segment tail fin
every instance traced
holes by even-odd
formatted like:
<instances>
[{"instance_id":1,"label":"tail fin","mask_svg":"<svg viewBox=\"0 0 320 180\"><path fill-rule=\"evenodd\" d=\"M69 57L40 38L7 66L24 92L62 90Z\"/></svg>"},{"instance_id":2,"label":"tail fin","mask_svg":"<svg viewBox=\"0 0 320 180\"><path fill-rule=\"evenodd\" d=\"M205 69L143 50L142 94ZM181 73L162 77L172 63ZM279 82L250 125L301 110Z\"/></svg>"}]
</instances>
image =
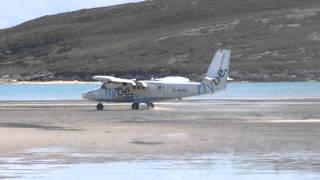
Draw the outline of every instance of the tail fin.
<instances>
[{"instance_id":1,"label":"tail fin","mask_svg":"<svg viewBox=\"0 0 320 180\"><path fill-rule=\"evenodd\" d=\"M231 55L231 51L226 49L221 49L216 52L216 53L210 65L206 75L203 81L204 87L204 91L203 93L212 93L223 90L227 87L226 86L228 76L230 60ZM210 92L207 91L209 88Z\"/></svg>"}]
</instances>

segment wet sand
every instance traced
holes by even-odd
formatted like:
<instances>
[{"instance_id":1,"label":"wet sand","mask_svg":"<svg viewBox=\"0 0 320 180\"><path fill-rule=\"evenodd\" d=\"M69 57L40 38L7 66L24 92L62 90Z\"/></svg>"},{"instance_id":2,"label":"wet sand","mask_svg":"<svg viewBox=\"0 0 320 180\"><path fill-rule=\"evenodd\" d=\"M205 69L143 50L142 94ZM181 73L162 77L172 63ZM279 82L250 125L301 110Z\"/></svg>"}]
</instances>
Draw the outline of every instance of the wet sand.
<instances>
[{"instance_id":1,"label":"wet sand","mask_svg":"<svg viewBox=\"0 0 320 180\"><path fill-rule=\"evenodd\" d=\"M148 155L153 156L167 155L171 156L193 154L231 153L248 154L252 153L257 154L280 153L311 152L319 153L320 149L320 134L319 130L320 124L320 99L309 99L305 100L281 100L277 101L267 100L244 101L238 100L195 101L189 102L180 101L159 103L155 110L146 110L136 111L130 110L130 104L106 104L104 111L98 113L95 109L95 103L84 101L0 102L0 156L6 156L23 152L28 149L51 147L61 147L75 150L85 153L101 153L117 155L126 154L134 155L135 157Z\"/></svg>"}]
</instances>

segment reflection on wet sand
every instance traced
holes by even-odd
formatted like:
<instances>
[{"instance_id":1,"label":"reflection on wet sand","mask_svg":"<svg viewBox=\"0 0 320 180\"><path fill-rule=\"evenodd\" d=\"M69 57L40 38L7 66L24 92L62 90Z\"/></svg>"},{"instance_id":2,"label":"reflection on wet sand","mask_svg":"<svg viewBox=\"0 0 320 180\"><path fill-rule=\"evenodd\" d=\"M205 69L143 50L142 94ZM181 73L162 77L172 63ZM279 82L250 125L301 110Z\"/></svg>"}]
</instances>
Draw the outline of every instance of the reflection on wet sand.
<instances>
[{"instance_id":1,"label":"reflection on wet sand","mask_svg":"<svg viewBox=\"0 0 320 180\"><path fill-rule=\"evenodd\" d=\"M20 154L19 157L11 158L0 158L0 177L6 178L27 179L119 179L128 180L133 178L141 180L158 179L173 179L177 180L188 179L226 179L230 180L237 179L293 179L316 179L320 178L319 169L320 171L320 154L307 152L284 154L232 154L190 155L171 157L173 156L148 156L136 158L131 155L116 155L99 153L95 154L85 154L79 153L74 150L56 147L48 147L50 148L30 149ZM122 157L117 159L113 157Z\"/></svg>"}]
</instances>

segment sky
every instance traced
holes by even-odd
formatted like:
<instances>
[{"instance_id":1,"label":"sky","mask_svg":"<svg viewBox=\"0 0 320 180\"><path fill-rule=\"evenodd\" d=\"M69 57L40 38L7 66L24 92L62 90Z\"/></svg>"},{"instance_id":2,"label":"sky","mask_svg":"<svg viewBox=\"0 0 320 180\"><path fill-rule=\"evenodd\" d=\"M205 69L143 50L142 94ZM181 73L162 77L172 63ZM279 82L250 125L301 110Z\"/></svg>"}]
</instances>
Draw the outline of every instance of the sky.
<instances>
[{"instance_id":1,"label":"sky","mask_svg":"<svg viewBox=\"0 0 320 180\"><path fill-rule=\"evenodd\" d=\"M144 0L2 0L0 8L0 29L8 28L19 24L29 20L37 18L42 16L77 10L87 8L91 8L104 6L108 6L125 3L142 1Z\"/></svg>"}]
</instances>

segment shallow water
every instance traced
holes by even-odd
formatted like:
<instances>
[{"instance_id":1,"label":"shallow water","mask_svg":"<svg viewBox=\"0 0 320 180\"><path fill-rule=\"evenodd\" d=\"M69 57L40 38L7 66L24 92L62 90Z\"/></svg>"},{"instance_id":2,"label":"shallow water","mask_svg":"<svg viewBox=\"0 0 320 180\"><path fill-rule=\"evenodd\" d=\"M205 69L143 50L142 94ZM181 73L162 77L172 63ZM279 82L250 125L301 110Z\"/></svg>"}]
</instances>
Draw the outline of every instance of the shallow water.
<instances>
[{"instance_id":1,"label":"shallow water","mask_svg":"<svg viewBox=\"0 0 320 180\"><path fill-rule=\"evenodd\" d=\"M229 83L226 91L220 92L216 94L212 95L208 95L193 97L193 99L272 99L277 98L275 99L283 98L281 99L300 98L320 98L320 82L305 82L283 83L235 83ZM97 88L101 85L97 84L53 84L43 85L39 84L35 85L7 84L2 84L0 87L0 100L61 100L81 100L81 94L86 91Z\"/></svg>"},{"instance_id":2,"label":"shallow water","mask_svg":"<svg viewBox=\"0 0 320 180\"><path fill-rule=\"evenodd\" d=\"M320 98L320 82L280 82L278 83L229 83L226 90L213 95L209 95L199 96L195 98L200 98L208 99L212 98L221 99L279 99L302 98Z\"/></svg>"},{"instance_id":3,"label":"shallow water","mask_svg":"<svg viewBox=\"0 0 320 180\"><path fill-rule=\"evenodd\" d=\"M81 94L86 91L92 89L100 87L98 84L4 84L0 86L0 100L76 100L81 99Z\"/></svg>"},{"instance_id":4,"label":"shallow water","mask_svg":"<svg viewBox=\"0 0 320 180\"><path fill-rule=\"evenodd\" d=\"M70 149L55 147L27 150L18 157L10 158L0 158L0 177L10 177L18 179L106 179L129 180L135 179L144 180L172 179L176 180L211 179L224 179L229 180L248 179L270 180L268 179L294 180L307 179L314 180L320 178L320 154L308 152L281 154L222 154L200 155L188 155L176 157L169 156L149 157L147 156L138 158L124 155L115 155L99 153L97 154L83 154Z\"/></svg>"}]
</instances>

